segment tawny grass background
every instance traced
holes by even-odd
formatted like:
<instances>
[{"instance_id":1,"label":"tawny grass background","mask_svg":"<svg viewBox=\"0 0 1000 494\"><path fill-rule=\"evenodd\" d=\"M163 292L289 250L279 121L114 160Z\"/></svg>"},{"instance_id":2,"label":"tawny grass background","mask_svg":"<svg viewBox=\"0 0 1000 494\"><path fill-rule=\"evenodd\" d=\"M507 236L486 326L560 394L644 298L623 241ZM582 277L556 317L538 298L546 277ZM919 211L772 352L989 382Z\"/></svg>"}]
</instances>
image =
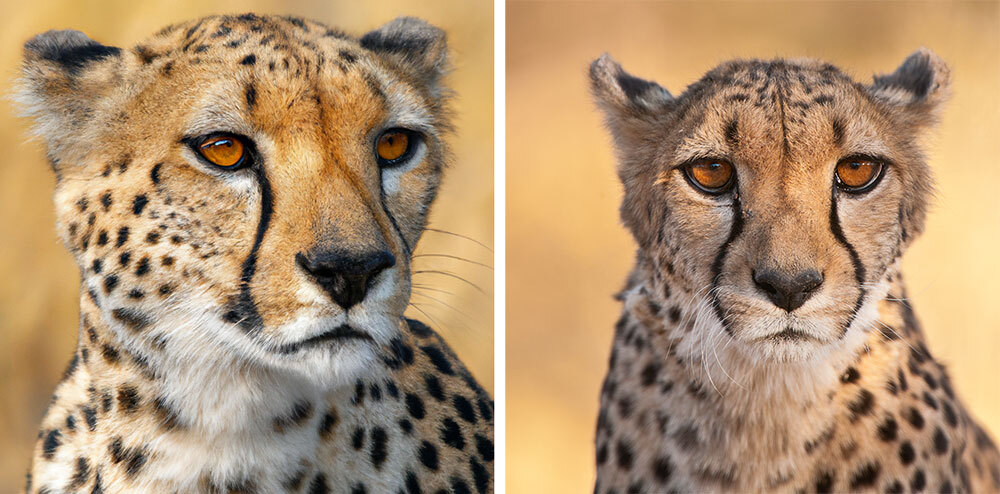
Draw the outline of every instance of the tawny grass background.
<instances>
[{"instance_id":1,"label":"tawny grass background","mask_svg":"<svg viewBox=\"0 0 1000 494\"><path fill-rule=\"evenodd\" d=\"M129 47L166 25L210 14L248 11L296 15L320 21L359 35L400 15L419 16L448 31L455 69L448 80L457 93L455 104L457 133L452 140L456 160L447 175L429 225L466 236L493 247L493 11L491 2L380 0L376 2L330 1L180 1L28 2L0 0L0 93L9 94L12 78L17 75L23 43L31 36L49 29L77 29L106 44ZM15 117L9 100L0 101L0 243L0 374L0 492L9 492L21 486L40 417L58 378L68 361L76 342L78 272L72 259L55 236L51 199L54 177L44 159L43 147L38 141L26 142L27 121ZM414 282L451 293L421 290L439 302L417 294L411 300L431 317L411 308L408 314L432 325L444 335L483 385L492 393L493 373L493 321L492 270L469 263L445 258L419 258L414 268L447 270L479 286L485 294L463 282L441 275L416 275ZM416 252L456 255L492 266L492 250L455 236L428 232Z\"/></svg>"},{"instance_id":2,"label":"tawny grass background","mask_svg":"<svg viewBox=\"0 0 1000 494\"><path fill-rule=\"evenodd\" d=\"M507 480L508 492L587 492L593 489L593 442L599 390L620 305L610 298L622 285L633 260L634 242L618 222L617 209L622 190L615 175L611 144L588 92L587 66L606 50L637 76L656 80L676 95L717 63L735 57L809 56L829 60L869 83L872 73L892 72L917 47L929 46L952 65L954 95L928 153L940 190L923 235L903 259L914 306L926 329L933 353L948 365L958 390L976 415L1000 438L1000 399L996 377L1000 372L999 242L1000 238L1000 44L1000 2L975 3L739 2L628 3L584 2L507 2L507 106Z\"/></svg>"}]
</instances>

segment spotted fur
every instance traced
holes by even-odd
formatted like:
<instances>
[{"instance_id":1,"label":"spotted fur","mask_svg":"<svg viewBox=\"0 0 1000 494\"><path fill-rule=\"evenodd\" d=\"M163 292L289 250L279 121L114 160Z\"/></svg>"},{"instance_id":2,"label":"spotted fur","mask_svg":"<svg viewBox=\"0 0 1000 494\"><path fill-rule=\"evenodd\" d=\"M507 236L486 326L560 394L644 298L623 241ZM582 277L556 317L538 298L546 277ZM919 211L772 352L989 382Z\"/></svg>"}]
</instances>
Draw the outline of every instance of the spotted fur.
<instances>
[{"instance_id":1,"label":"spotted fur","mask_svg":"<svg viewBox=\"0 0 1000 494\"><path fill-rule=\"evenodd\" d=\"M620 297L625 307L616 328L596 431L597 492L995 492L1000 490L1000 456L988 433L974 421L955 393L944 367L932 358L905 292L898 259L922 229L932 183L919 147L920 138L935 120L948 90L948 68L935 54L923 49L909 57L897 71L861 85L832 65L810 60L738 60L718 66L676 98L657 84L631 76L606 55L591 65L592 86L615 141L625 193L620 215L639 245L636 264ZM788 272L815 269L822 279L800 306L784 309L771 302L753 278L762 268ZM876 156L887 165L878 186L862 194L849 194L836 186L833 172L839 160L855 155ZM696 190L685 178L684 165L700 158L723 159L733 164L736 183L730 191L713 197Z\"/></svg>"},{"instance_id":2,"label":"spotted fur","mask_svg":"<svg viewBox=\"0 0 1000 494\"><path fill-rule=\"evenodd\" d=\"M18 98L46 146L57 180L55 199L59 233L81 269L79 345L42 421L25 492L198 492L491 492L493 402L444 342L428 326L402 317L409 300L411 254L421 235L448 156L445 140L449 126L445 33L415 18L400 18L359 38L298 17L244 15L211 17L168 27L130 50L104 46L75 31L49 31L27 42ZM218 131L245 137L252 163L235 171L219 169L197 156L191 141ZM381 168L374 153L377 135L390 128L407 128L419 136L410 160ZM329 258L367 263L374 251L385 265L359 285L365 296L351 305L338 303L344 284L359 279L354 266L329 268Z\"/></svg>"}]
</instances>

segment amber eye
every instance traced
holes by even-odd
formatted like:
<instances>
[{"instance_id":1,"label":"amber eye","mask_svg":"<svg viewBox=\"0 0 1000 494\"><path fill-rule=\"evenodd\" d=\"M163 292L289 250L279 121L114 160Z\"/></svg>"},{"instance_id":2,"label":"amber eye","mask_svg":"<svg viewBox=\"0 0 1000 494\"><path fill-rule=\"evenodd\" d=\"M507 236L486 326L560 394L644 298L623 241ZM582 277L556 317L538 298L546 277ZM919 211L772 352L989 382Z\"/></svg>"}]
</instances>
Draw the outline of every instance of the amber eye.
<instances>
[{"instance_id":1,"label":"amber eye","mask_svg":"<svg viewBox=\"0 0 1000 494\"><path fill-rule=\"evenodd\" d=\"M238 167L245 162L246 147L243 141L238 137L227 135L221 135L219 136L209 137L197 145L197 151L208 161L220 167L228 169L233 169Z\"/></svg>"},{"instance_id":2,"label":"amber eye","mask_svg":"<svg viewBox=\"0 0 1000 494\"><path fill-rule=\"evenodd\" d=\"M685 174L689 182L700 191L713 195L721 194L727 191L733 183L734 172L733 167L729 162L719 159L701 159L689 164L684 167Z\"/></svg>"},{"instance_id":3,"label":"amber eye","mask_svg":"<svg viewBox=\"0 0 1000 494\"><path fill-rule=\"evenodd\" d=\"M402 162L409 157L415 144L415 134L411 131L404 129L391 129L384 132L378 139L376 145L376 154L380 165L384 167L392 166Z\"/></svg>"},{"instance_id":4,"label":"amber eye","mask_svg":"<svg viewBox=\"0 0 1000 494\"><path fill-rule=\"evenodd\" d=\"M835 176L837 185L842 189L848 192L856 193L865 192L874 187L882 176L884 166L881 162L874 159L861 157L842 159L836 166Z\"/></svg>"}]
</instances>

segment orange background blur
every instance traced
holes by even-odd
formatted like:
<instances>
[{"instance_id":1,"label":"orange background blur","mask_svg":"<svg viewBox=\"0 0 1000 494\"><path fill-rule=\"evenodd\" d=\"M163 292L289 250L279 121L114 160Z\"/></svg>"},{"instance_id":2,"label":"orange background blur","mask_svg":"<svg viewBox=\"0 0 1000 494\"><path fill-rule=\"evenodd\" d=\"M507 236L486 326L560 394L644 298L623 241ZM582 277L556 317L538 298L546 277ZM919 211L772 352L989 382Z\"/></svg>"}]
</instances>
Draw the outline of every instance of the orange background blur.
<instances>
[{"instance_id":1,"label":"orange background blur","mask_svg":"<svg viewBox=\"0 0 1000 494\"><path fill-rule=\"evenodd\" d=\"M1000 258L997 246L1000 238L1000 2L802 2L680 2L507 2L507 361L507 492L579 493L593 491L593 442L600 383L606 370L613 325L621 309L611 294L620 289L632 264L635 245L617 219L621 188L615 175L611 143L588 92L587 66L605 50L633 74L659 82L676 95L716 64L734 57L809 56L828 60L870 83L872 74L891 72L920 45L930 47L952 65L954 97L928 150L930 161L937 174L939 192L923 235L903 259L910 294L928 335L932 352L949 366L957 388L977 417L1000 438L1000 395L997 388L1000 341Z\"/></svg>"},{"instance_id":2,"label":"orange background blur","mask_svg":"<svg viewBox=\"0 0 1000 494\"><path fill-rule=\"evenodd\" d=\"M299 15L360 35L402 14L421 17L447 31L455 68L448 81L457 94L455 102L457 132L452 141L455 160L447 174L429 226L470 237L488 246L493 246L493 8L491 2L458 0L350 2L322 0L256 1L31 1L0 0L0 94L10 94L11 79L18 74L22 45L30 36L51 29L77 29L108 45L130 47L166 25L211 14L249 11ZM51 198L54 181L40 141L27 142L28 121L16 118L9 100L0 99L0 254L0 406L0 492L12 492L22 486L38 424L59 376L71 357L77 336L79 275L76 266L55 235ZM422 257L415 260L414 269L447 270L481 287L484 294L466 283L441 275L421 274L414 277L415 291L412 301L431 317L412 309L407 314L431 324L445 337L488 391L493 390L493 270L470 263L441 257ZM492 265L492 251L466 239L428 231L415 253L449 254Z\"/></svg>"}]
</instances>

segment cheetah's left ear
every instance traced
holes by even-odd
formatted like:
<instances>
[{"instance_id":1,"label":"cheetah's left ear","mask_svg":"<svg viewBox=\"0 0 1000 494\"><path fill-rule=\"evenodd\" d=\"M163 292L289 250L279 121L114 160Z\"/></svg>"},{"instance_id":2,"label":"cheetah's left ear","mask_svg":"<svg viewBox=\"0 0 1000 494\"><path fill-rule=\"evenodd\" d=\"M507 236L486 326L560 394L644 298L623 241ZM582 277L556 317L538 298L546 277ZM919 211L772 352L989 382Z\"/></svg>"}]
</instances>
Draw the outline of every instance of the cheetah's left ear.
<instances>
[{"instance_id":1,"label":"cheetah's left ear","mask_svg":"<svg viewBox=\"0 0 1000 494\"><path fill-rule=\"evenodd\" d=\"M950 71L946 63L929 49L922 48L909 56L893 73L886 75L876 75L869 91L876 97L884 102L914 110L923 117L936 117L942 104L949 96L950 82Z\"/></svg>"},{"instance_id":2,"label":"cheetah's left ear","mask_svg":"<svg viewBox=\"0 0 1000 494\"><path fill-rule=\"evenodd\" d=\"M400 17L366 34L359 41L363 48L379 53L410 73L432 86L436 86L441 78L448 70L448 54L445 31L420 19L412 17Z\"/></svg>"}]
</instances>

